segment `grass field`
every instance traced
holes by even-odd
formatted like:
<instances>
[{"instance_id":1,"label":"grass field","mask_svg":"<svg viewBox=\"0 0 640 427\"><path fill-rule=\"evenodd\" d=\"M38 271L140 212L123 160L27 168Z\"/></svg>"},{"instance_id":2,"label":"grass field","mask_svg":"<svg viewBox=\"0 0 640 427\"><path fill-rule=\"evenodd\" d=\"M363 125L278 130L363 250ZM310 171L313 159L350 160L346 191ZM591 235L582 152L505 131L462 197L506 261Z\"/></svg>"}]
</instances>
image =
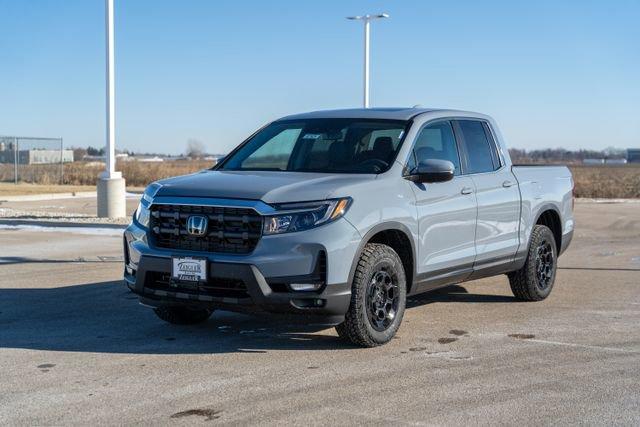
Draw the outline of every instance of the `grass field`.
<instances>
[{"instance_id":1,"label":"grass field","mask_svg":"<svg viewBox=\"0 0 640 427\"><path fill-rule=\"evenodd\" d=\"M640 164L629 164L631 165L609 166L588 166L580 165L570 166L575 182L575 197L603 198L640 198Z\"/></svg>"},{"instance_id":2,"label":"grass field","mask_svg":"<svg viewBox=\"0 0 640 427\"><path fill-rule=\"evenodd\" d=\"M575 193L576 197L601 198L640 198L640 164L610 166L604 165L587 166L583 165L569 165L575 179ZM60 172L59 165L20 165L19 175L23 181L45 185L42 189L51 192L94 191L97 177L105 166L95 162L75 162L64 165L63 180L65 186L57 187L60 179ZM128 187L143 187L156 180L163 178L191 173L211 167L211 163L206 161L178 161L155 163L129 162L118 162L117 170L121 171L126 179ZM9 182L13 180L13 165L0 164L0 181ZM11 185L4 184L0 185L0 194L9 195ZM38 186L26 187L27 194L34 194ZM70 190L67 188L79 188Z\"/></svg>"}]
</instances>

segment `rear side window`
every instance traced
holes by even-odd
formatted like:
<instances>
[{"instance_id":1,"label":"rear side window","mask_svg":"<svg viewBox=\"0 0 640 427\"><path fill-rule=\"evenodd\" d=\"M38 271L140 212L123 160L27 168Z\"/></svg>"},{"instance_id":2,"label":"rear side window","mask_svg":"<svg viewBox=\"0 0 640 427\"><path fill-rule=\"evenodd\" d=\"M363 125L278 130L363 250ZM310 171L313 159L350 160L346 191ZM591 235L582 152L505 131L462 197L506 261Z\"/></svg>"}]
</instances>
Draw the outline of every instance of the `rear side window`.
<instances>
[{"instance_id":1,"label":"rear side window","mask_svg":"<svg viewBox=\"0 0 640 427\"><path fill-rule=\"evenodd\" d=\"M487 134L487 130L482 122L470 120L461 120L456 122L462 137L462 142L467 160L467 173L478 173L494 171L500 167L500 163L492 141Z\"/></svg>"},{"instance_id":2,"label":"rear side window","mask_svg":"<svg viewBox=\"0 0 640 427\"><path fill-rule=\"evenodd\" d=\"M408 168L411 170L422 161L431 159L446 160L451 161L455 167L454 174L459 176L460 172L460 162L456 142L452 128L451 123L447 121L433 124L428 126L421 130L414 144L412 155L409 161Z\"/></svg>"}]
</instances>

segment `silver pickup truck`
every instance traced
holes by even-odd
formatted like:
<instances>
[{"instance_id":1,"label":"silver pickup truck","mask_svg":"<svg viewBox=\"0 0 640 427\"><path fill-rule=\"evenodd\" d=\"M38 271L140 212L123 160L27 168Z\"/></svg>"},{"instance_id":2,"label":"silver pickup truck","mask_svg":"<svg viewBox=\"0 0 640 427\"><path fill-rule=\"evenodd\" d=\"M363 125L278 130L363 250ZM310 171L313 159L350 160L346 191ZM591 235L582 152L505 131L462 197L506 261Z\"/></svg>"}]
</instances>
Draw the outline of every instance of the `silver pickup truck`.
<instances>
[{"instance_id":1,"label":"silver pickup truck","mask_svg":"<svg viewBox=\"0 0 640 427\"><path fill-rule=\"evenodd\" d=\"M461 111L407 108L322 111L285 117L260 128L211 170L158 181L147 187L132 222L124 234L125 282L163 321L186 324L206 321L214 310L263 311L303 315L296 319L335 325L340 336L364 347L387 343L399 329L405 309L407 296L474 279L507 273L513 294L520 300L537 301L549 296L556 276L557 260L570 243L574 227L572 176L565 166L514 166L495 122L486 115Z\"/></svg>"}]
</instances>

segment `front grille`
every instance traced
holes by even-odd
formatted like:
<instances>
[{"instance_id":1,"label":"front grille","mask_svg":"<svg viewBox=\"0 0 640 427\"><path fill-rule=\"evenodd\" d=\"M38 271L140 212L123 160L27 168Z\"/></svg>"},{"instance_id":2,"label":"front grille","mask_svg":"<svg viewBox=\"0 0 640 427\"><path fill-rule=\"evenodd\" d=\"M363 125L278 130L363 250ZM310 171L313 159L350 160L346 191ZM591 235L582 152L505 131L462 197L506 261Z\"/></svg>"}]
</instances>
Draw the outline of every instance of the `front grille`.
<instances>
[{"instance_id":1,"label":"front grille","mask_svg":"<svg viewBox=\"0 0 640 427\"><path fill-rule=\"evenodd\" d=\"M210 206L163 205L151 205L150 228L152 232L152 242L156 247L192 251L245 254L253 251L261 237L262 229L262 218L254 209ZM200 215L208 217L208 226L204 236L195 236L187 233L187 219L193 215Z\"/></svg>"},{"instance_id":2,"label":"front grille","mask_svg":"<svg viewBox=\"0 0 640 427\"><path fill-rule=\"evenodd\" d=\"M164 291L169 297L173 294L184 294L196 296L208 296L216 298L228 298L243 299L249 297L245 282L239 279L214 277L210 277L206 283L190 284L178 282L172 283L171 278L169 273L157 272L148 272L146 275L145 288L156 291Z\"/></svg>"}]
</instances>

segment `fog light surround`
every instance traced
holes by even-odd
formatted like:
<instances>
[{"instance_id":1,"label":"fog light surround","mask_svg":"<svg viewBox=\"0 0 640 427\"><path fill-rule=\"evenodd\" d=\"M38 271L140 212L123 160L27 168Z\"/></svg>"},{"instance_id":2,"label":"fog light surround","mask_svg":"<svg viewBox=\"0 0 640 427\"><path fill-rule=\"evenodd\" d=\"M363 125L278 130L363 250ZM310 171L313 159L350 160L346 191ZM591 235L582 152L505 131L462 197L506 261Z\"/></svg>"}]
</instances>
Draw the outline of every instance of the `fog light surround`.
<instances>
[{"instance_id":1,"label":"fog light surround","mask_svg":"<svg viewBox=\"0 0 640 427\"><path fill-rule=\"evenodd\" d=\"M320 283L290 283L289 286L293 291L300 292L308 292L315 291L319 290L322 286L324 284Z\"/></svg>"}]
</instances>

